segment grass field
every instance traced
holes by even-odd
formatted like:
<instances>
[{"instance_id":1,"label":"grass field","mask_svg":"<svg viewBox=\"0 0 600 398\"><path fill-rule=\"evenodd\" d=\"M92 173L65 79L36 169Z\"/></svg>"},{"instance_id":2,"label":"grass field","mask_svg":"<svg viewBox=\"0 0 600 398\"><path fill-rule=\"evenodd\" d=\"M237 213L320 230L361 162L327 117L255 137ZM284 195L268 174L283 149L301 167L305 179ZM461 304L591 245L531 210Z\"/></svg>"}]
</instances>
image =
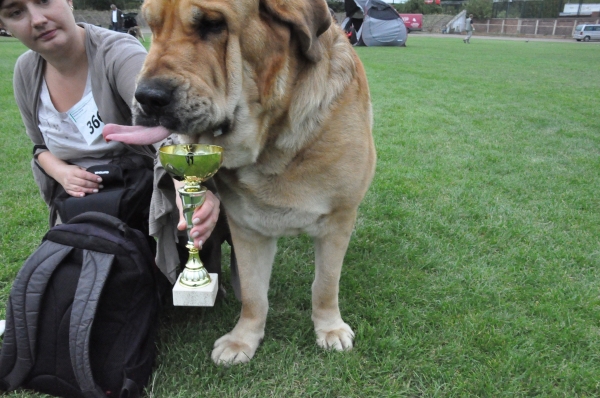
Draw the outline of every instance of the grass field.
<instances>
[{"instance_id":1,"label":"grass field","mask_svg":"<svg viewBox=\"0 0 600 398\"><path fill-rule=\"evenodd\" d=\"M281 239L273 275L265 340L250 364L228 368L214 366L209 358L213 341L234 326L241 306L231 295L211 309L170 308L162 312L157 364L147 395L151 397L526 397L591 397L600 395L600 105L599 44L474 39L468 46L459 39L410 36L407 48L357 48L369 76L374 112L374 134L379 157L375 179L362 205L341 279L340 303L343 316L357 334L355 350L347 353L326 352L316 347L310 316L310 288L313 272L313 250L308 237ZM11 75L14 62L24 47L4 39L0 43L0 142L3 160L0 164L0 306L2 315L10 286L21 264L37 246L46 229L46 211L32 179L29 164L31 148L12 97ZM37 396L20 392L6 396Z\"/></svg>"}]
</instances>

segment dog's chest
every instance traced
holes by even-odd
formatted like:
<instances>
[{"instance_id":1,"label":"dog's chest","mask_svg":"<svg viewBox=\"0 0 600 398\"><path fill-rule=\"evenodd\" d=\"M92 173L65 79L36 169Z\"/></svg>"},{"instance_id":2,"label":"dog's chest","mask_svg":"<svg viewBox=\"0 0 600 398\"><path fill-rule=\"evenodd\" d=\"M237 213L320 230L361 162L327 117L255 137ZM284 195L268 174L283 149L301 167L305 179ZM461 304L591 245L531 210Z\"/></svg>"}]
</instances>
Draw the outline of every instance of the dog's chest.
<instances>
[{"instance_id":1,"label":"dog's chest","mask_svg":"<svg viewBox=\"0 0 600 398\"><path fill-rule=\"evenodd\" d=\"M328 198L303 181L290 181L283 176L267 176L248 168L233 171L227 170L220 170L216 178L220 195L230 217L239 225L267 236L274 236L293 235L301 233L316 234L320 228L323 217L330 212L330 208Z\"/></svg>"}]
</instances>

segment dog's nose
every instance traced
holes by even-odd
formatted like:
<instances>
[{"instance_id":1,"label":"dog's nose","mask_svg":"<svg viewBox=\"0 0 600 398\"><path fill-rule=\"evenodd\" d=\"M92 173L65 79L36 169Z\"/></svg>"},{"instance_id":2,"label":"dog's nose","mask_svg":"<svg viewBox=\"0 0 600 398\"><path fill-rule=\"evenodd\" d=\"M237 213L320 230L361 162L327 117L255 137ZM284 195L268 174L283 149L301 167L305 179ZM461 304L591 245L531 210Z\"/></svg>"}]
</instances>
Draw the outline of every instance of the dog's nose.
<instances>
[{"instance_id":1,"label":"dog's nose","mask_svg":"<svg viewBox=\"0 0 600 398\"><path fill-rule=\"evenodd\" d=\"M135 98L141 105L157 110L164 107L170 103L171 101L173 90L170 86L159 81L153 80L155 81L144 81L139 83L135 93Z\"/></svg>"}]
</instances>

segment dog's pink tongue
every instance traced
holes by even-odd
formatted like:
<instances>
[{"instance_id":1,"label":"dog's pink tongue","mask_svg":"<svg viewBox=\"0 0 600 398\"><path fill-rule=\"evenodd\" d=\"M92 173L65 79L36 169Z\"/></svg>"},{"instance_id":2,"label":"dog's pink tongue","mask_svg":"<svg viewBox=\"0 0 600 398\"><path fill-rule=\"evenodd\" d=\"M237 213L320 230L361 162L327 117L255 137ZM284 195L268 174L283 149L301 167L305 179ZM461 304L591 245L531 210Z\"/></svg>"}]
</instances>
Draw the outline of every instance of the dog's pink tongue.
<instances>
[{"instance_id":1,"label":"dog's pink tongue","mask_svg":"<svg viewBox=\"0 0 600 398\"><path fill-rule=\"evenodd\" d=\"M152 127L136 126L124 126L113 124L108 124L104 126L103 132L103 136L106 141L119 141L127 144L146 145L153 144L162 140L169 136L171 134L169 130L161 126Z\"/></svg>"}]
</instances>

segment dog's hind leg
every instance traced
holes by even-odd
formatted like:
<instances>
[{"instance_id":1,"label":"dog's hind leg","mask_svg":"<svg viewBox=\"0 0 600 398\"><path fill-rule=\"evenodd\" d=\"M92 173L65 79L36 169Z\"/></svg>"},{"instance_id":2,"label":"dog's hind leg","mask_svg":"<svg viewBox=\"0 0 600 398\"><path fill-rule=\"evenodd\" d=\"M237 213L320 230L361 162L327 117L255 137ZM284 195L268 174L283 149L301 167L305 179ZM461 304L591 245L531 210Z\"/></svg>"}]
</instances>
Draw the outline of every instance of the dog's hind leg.
<instances>
[{"instance_id":1,"label":"dog's hind leg","mask_svg":"<svg viewBox=\"0 0 600 398\"><path fill-rule=\"evenodd\" d=\"M237 258L238 272L241 290L242 311L239 319L233 330L220 338L215 342L211 356L214 362L218 364L228 365L247 362L253 357L264 336L264 331L268 309L268 299L267 295L272 266L276 250L277 239L263 236L255 232L240 229L230 220L230 227Z\"/></svg>"},{"instance_id":2,"label":"dog's hind leg","mask_svg":"<svg viewBox=\"0 0 600 398\"><path fill-rule=\"evenodd\" d=\"M312 287L312 318L317 338L317 344L325 349L348 350L352 349L353 345L354 332L343 320L340 313L338 304L339 284L344 256L348 247L356 216L356 211L347 210L331 216L325 233L315 238L315 277Z\"/></svg>"}]
</instances>

